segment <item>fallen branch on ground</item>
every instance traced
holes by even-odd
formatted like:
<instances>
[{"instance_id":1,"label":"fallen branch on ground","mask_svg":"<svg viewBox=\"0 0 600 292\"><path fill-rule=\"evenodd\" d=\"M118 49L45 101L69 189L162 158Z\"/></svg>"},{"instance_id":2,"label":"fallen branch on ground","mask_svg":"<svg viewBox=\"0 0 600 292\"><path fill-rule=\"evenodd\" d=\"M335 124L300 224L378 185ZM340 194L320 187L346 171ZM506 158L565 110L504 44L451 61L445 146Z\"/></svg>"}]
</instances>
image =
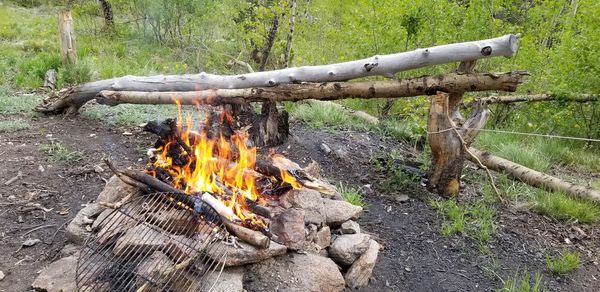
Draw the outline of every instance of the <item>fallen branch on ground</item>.
<instances>
[{"instance_id":1,"label":"fallen branch on ground","mask_svg":"<svg viewBox=\"0 0 600 292\"><path fill-rule=\"evenodd\" d=\"M537 94L535 95L517 95L495 96L488 97L477 99L471 102L466 104L465 107L469 107L473 104L477 102L482 102L487 104L496 103L503 103L528 102L534 102L554 100L558 101L573 102L580 102L580 103L596 101L600 101L600 95L585 94L571 97L563 97L550 94Z\"/></svg>"},{"instance_id":2,"label":"fallen branch on ground","mask_svg":"<svg viewBox=\"0 0 600 292\"><path fill-rule=\"evenodd\" d=\"M600 203L600 191L593 190L582 186L578 186L571 183L550 175L534 170L505 159L500 157L495 156L489 153L481 151L471 147L469 149L471 153L481 161L483 165L495 171L504 172L509 174L519 180L533 186L546 189L557 192L563 192L570 195L585 198ZM467 156L472 161L474 160Z\"/></svg>"}]
</instances>

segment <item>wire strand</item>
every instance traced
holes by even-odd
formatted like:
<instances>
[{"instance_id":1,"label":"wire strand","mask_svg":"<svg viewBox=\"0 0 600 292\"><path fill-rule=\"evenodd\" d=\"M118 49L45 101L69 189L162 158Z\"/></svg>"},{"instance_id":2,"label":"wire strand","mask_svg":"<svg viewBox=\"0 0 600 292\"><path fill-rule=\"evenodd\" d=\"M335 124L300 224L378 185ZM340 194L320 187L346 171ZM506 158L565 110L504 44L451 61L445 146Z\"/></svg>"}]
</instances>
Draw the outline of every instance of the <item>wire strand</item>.
<instances>
[{"instance_id":1,"label":"wire strand","mask_svg":"<svg viewBox=\"0 0 600 292\"><path fill-rule=\"evenodd\" d=\"M521 132L507 131L503 130L483 129L479 129L480 131L487 132L501 133L506 134L510 134L528 136L542 137L549 138L562 139L573 140L593 142L600 142L600 139L588 138L577 137L565 136L545 134L533 133ZM443 133L452 130L456 128L450 128L434 132L425 131L429 134L436 134ZM466 128L469 129L477 129L475 128Z\"/></svg>"}]
</instances>

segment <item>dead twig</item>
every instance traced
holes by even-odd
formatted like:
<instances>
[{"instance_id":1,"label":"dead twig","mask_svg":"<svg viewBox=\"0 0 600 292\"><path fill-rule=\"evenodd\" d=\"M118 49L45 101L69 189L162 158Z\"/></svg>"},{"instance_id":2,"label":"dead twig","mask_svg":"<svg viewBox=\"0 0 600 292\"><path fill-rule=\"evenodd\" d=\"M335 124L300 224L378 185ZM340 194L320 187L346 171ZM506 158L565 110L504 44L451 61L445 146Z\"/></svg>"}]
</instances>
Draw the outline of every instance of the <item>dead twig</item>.
<instances>
[{"instance_id":1,"label":"dead twig","mask_svg":"<svg viewBox=\"0 0 600 292\"><path fill-rule=\"evenodd\" d=\"M23 175L24 174L20 171L18 171L17 175L11 178L4 183L5 186L7 186L11 184L20 179Z\"/></svg>"},{"instance_id":2,"label":"dead twig","mask_svg":"<svg viewBox=\"0 0 600 292\"><path fill-rule=\"evenodd\" d=\"M44 225L36 227L28 231L21 235L22 237L29 234L34 232L38 230L40 230L46 228L54 227L57 225L53 224L48 224L50 225Z\"/></svg>"}]
</instances>

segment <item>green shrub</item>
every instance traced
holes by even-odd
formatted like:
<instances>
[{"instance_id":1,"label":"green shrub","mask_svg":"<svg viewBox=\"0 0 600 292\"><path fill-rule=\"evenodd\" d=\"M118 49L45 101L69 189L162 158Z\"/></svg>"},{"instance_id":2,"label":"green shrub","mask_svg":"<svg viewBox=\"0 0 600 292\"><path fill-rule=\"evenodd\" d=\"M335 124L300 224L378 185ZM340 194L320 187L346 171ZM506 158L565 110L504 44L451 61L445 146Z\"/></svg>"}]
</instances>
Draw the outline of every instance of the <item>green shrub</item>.
<instances>
[{"instance_id":1,"label":"green shrub","mask_svg":"<svg viewBox=\"0 0 600 292\"><path fill-rule=\"evenodd\" d=\"M15 77L16 85L23 87L33 88L42 87L45 73L50 69L60 69L60 59L58 53L42 52L29 59L25 59L18 67L18 72Z\"/></svg>"},{"instance_id":2,"label":"green shrub","mask_svg":"<svg viewBox=\"0 0 600 292\"><path fill-rule=\"evenodd\" d=\"M64 66L58 70L57 81L59 87L63 87L71 85L75 85L85 83L91 80L92 76L92 71L90 67L86 61L80 61L76 64Z\"/></svg>"}]
</instances>

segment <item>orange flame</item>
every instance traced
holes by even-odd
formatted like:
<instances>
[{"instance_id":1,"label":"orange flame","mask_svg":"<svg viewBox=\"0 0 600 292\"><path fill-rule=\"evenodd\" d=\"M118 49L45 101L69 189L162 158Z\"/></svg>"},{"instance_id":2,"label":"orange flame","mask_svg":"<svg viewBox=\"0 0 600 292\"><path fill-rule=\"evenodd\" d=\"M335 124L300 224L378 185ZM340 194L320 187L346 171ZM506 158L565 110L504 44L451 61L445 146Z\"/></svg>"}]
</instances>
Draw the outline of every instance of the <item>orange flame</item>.
<instances>
[{"instance_id":1,"label":"orange flame","mask_svg":"<svg viewBox=\"0 0 600 292\"><path fill-rule=\"evenodd\" d=\"M246 199L257 202L260 197L255 185L255 177L252 171L256 161L256 147L247 147L248 133L236 133L228 140L221 135L215 139L207 137L206 133L192 131L193 123L191 116L187 115L185 121L186 127L184 131L178 124L180 141L168 141L165 145L154 150L154 158L153 167L161 168L168 172L173 179L171 183L175 187L183 190L188 194L196 192L212 192L226 206L232 209L237 216L244 221L248 220L251 225L266 226L264 222L248 210ZM170 151L172 147L180 147L181 142L194 152L186 155L193 155L193 159L187 159L187 164L183 166L176 165ZM289 183L294 188L300 188L300 184L286 171L281 170L282 181ZM176 101L178 108L178 121L182 121L181 105ZM224 120L229 120L229 116L223 116ZM150 175L156 175L154 171L150 171Z\"/></svg>"}]
</instances>

